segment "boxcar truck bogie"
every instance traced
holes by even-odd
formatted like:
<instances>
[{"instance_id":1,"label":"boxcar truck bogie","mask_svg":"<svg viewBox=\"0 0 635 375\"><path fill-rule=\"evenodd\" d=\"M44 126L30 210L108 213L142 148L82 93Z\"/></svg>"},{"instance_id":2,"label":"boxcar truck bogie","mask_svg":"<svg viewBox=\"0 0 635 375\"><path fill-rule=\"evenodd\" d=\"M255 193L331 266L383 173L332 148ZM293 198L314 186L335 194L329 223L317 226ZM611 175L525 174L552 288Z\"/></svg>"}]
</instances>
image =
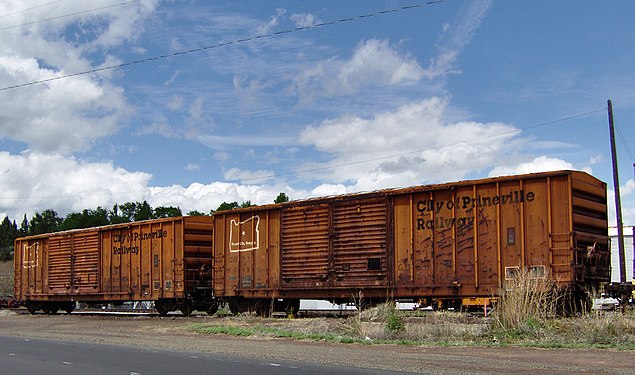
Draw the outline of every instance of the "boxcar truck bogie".
<instances>
[{"instance_id":1,"label":"boxcar truck bogie","mask_svg":"<svg viewBox=\"0 0 635 375\"><path fill-rule=\"evenodd\" d=\"M85 302L93 304L121 303L125 301L153 301L158 312L162 315L178 309L187 316L195 309L212 310L216 302L212 293L212 277L211 273L213 233L212 228L212 218L208 216L192 216L144 221L18 238L15 242L15 296L25 302L29 312L43 311L51 314L59 310L72 311L76 302Z\"/></svg>"}]
</instances>

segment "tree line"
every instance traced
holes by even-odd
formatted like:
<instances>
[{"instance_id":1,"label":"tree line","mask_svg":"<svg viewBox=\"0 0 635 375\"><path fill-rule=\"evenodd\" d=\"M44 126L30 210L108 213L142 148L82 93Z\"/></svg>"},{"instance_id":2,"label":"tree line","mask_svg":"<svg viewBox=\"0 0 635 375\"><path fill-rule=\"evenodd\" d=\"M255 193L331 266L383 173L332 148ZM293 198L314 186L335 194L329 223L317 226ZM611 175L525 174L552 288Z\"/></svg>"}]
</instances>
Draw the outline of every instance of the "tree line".
<instances>
[{"instance_id":1,"label":"tree line","mask_svg":"<svg viewBox=\"0 0 635 375\"><path fill-rule=\"evenodd\" d=\"M12 258L14 240L19 237L76 229L81 229L114 224L118 224L145 220L184 216L179 207L167 206L151 207L146 200L142 202L128 202L121 204L115 204L111 210L100 207L93 209L85 209L80 212L72 212L67 214L65 218L61 218L56 211L49 209L34 214L29 221L25 214L19 227L15 221L6 216L0 224L0 260L11 260ZM222 202L217 209L209 211L210 215L217 211L229 210L256 206L249 201L239 204L239 202ZM280 203L290 201L286 193L280 193L273 203ZM206 214L195 210L187 213L186 216L201 216Z\"/></svg>"}]
</instances>

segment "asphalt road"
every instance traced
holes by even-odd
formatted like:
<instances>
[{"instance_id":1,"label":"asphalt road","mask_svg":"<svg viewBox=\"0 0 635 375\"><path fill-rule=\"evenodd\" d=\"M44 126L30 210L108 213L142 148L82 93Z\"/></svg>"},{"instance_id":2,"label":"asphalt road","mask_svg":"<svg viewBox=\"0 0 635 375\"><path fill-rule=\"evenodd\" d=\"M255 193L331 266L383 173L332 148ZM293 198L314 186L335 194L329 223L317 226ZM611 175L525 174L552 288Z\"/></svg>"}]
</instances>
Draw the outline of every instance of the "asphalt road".
<instances>
[{"instance_id":1,"label":"asphalt road","mask_svg":"<svg viewBox=\"0 0 635 375\"><path fill-rule=\"evenodd\" d=\"M186 373L197 374L230 374L234 375L247 374L317 374L388 374L392 372L363 369L278 361L234 357L215 354L166 351L133 347L48 340L0 336L0 373L17 375L90 374L160 375L165 374L173 375Z\"/></svg>"}]
</instances>

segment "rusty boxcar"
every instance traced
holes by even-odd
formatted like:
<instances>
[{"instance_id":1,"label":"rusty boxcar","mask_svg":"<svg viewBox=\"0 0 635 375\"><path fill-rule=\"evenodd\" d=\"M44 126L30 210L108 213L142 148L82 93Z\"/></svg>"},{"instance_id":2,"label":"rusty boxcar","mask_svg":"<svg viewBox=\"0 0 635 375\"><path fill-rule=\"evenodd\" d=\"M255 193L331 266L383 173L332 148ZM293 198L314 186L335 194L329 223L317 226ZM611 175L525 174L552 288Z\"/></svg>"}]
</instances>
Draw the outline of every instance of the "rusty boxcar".
<instances>
[{"instance_id":1,"label":"rusty boxcar","mask_svg":"<svg viewBox=\"0 0 635 375\"><path fill-rule=\"evenodd\" d=\"M193 216L146 221L54 233L20 238L15 240L15 296L24 302L31 314L40 309L47 313L54 313L61 309L70 313L75 308L75 302L102 303L117 303L125 301L154 301L157 311L163 315L178 308L187 316L194 309L213 313L218 309L211 290L212 218L208 216Z\"/></svg>"},{"instance_id":2,"label":"rusty boxcar","mask_svg":"<svg viewBox=\"0 0 635 375\"><path fill-rule=\"evenodd\" d=\"M583 172L573 171L558 171L345 195L219 212L214 215L214 246L213 285L215 297L228 302L233 313L253 309L263 313L275 303L274 308L298 309L300 299L323 299L349 301L361 291L367 300L387 298L421 300L452 306L485 302L522 269L528 270L533 277L553 277L562 287L575 291L600 287L610 276L607 221L606 184Z\"/></svg>"}]
</instances>

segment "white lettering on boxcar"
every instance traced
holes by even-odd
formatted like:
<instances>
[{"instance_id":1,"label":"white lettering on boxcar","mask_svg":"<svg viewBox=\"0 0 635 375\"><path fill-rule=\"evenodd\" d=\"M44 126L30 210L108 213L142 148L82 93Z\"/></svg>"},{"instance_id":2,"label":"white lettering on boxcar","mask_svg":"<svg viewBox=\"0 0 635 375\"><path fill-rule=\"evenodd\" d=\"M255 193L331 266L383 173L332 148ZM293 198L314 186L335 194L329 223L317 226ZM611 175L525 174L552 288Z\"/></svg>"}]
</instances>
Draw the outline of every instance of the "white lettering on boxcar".
<instances>
[{"instance_id":1,"label":"white lettering on boxcar","mask_svg":"<svg viewBox=\"0 0 635 375\"><path fill-rule=\"evenodd\" d=\"M259 227L260 219L259 215L255 215L250 218L240 222L232 219L230 223L230 252L240 252L257 250L259 247Z\"/></svg>"}]
</instances>

